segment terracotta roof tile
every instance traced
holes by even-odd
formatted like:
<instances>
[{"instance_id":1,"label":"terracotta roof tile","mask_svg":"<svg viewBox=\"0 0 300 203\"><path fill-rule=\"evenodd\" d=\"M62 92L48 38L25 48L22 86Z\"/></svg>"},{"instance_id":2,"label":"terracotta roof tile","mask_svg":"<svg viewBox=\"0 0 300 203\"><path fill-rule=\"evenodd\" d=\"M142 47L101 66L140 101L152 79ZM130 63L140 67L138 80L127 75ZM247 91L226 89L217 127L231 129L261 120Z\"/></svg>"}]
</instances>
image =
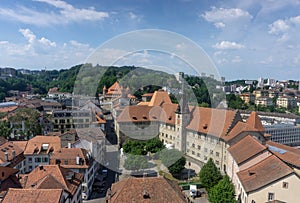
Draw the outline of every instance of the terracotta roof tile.
<instances>
[{"instance_id":1,"label":"terracotta roof tile","mask_svg":"<svg viewBox=\"0 0 300 203\"><path fill-rule=\"evenodd\" d=\"M19 107L17 106L12 106L8 107L1 107L0 110L1 113L6 113L14 111Z\"/></svg>"},{"instance_id":2,"label":"terracotta roof tile","mask_svg":"<svg viewBox=\"0 0 300 203\"><path fill-rule=\"evenodd\" d=\"M53 153L51 157L50 158L50 164L56 164L56 160L59 159L61 163L60 165L64 167L65 168L90 168L88 167L92 164L93 160L91 157L91 156L87 150L79 148L61 148L61 149ZM81 159L76 160L77 158L78 157Z\"/></svg>"},{"instance_id":3,"label":"terracotta roof tile","mask_svg":"<svg viewBox=\"0 0 300 203\"><path fill-rule=\"evenodd\" d=\"M260 162L255 165L237 173L238 177L242 184L246 192L250 192L261 188L270 184L275 181L294 173L294 171L288 166L278 158L273 155L269 157Z\"/></svg>"},{"instance_id":4,"label":"terracotta roof tile","mask_svg":"<svg viewBox=\"0 0 300 203\"><path fill-rule=\"evenodd\" d=\"M143 202L162 203L160 202L169 203L180 203L187 202L180 188L176 182L167 179L162 177L153 177L139 178L129 177L131 178L124 179L112 185L110 199L108 193L107 194L106 198L111 200L110 202L118 203L129 202Z\"/></svg>"},{"instance_id":5,"label":"terracotta roof tile","mask_svg":"<svg viewBox=\"0 0 300 203\"><path fill-rule=\"evenodd\" d=\"M108 88L107 94L121 94L122 87L121 86L119 83L119 82L116 81L112 86Z\"/></svg>"},{"instance_id":6,"label":"terracotta roof tile","mask_svg":"<svg viewBox=\"0 0 300 203\"><path fill-rule=\"evenodd\" d=\"M155 91L149 103L149 106L159 106L165 103L166 104L172 104L171 100L167 92L166 92L162 90L158 90L160 91Z\"/></svg>"},{"instance_id":7,"label":"terracotta roof tile","mask_svg":"<svg viewBox=\"0 0 300 203\"><path fill-rule=\"evenodd\" d=\"M28 142L24 152L25 155L30 155L35 153L39 154L42 153L47 153L47 154L51 151L55 151L61 148L61 142L60 137L56 136L36 136L31 139Z\"/></svg>"},{"instance_id":8,"label":"terracotta roof tile","mask_svg":"<svg viewBox=\"0 0 300 203\"><path fill-rule=\"evenodd\" d=\"M33 203L37 202L42 203L60 203L60 200L63 194L63 190L61 189L16 189L10 188L7 193L2 202L3 203L23 202L29 203L29 202Z\"/></svg>"},{"instance_id":9,"label":"terracotta roof tile","mask_svg":"<svg viewBox=\"0 0 300 203\"><path fill-rule=\"evenodd\" d=\"M267 148L267 147L263 145L258 141L250 135L247 135L247 136L229 148L228 149L228 150L238 165L249 159L254 156L266 150Z\"/></svg>"},{"instance_id":10,"label":"terracotta roof tile","mask_svg":"<svg viewBox=\"0 0 300 203\"><path fill-rule=\"evenodd\" d=\"M13 167L19 163L23 160L24 160L23 151L22 149L12 142L10 141L8 142L6 142L0 146L0 163L3 163L8 161L12 164L9 165Z\"/></svg>"},{"instance_id":11,"label":"terracotta roof tile","mask_svg":"<svg viewBox=\"0 0 300 203\"><path fill-rule=\"evenodd\" d=\"M12 141L12 143L19 147L22 151L24 151L28 142L29 141Z\"/></svg>"},{"instance_id":12,"label":"terracotta roof tile","mask_svg":"<svg viewBox=\"0 0 300 203\"><path fill-rule=\"evenodd\" d=\"M295 148L285 145L270 141L268 141L267 140L266 145L270 151L278 157L283 161L291 165L300 169L300 149Z\"/></svg>"},{"instance_id":13,"label":"terracotta roof tile","mask_svg":"<svg viewBox=\"0 0 300 203\"><path fill-rule=\"evenodd\" d=\"M196 108L191 107L192 114L192 118L190 124L186 128L192 130L207 134L213 135L217 137L224 137L232 127L235 123L234 122L237 116L238 111L220 109L216 109L199 107L194 107Z\"/></svg>"},{"instance_id":14,"label":"terracotta roof tile","mask_svg":"<svg viewBox=\"0 0 300 203\"><path fill-rule=\"evenodd\" d=\"M74 195L76 191L81 183L83 179L83 175L79 173L76 173L70 170L58 165L44 165L36 168L30 173L27 175L23 176L24 182L24 188L28 189L29 188L50 189L54 187L55 189L59 188L63 189L72 195ZM66 177L70 177L70 181L68 178Z\"/></svg>"},{"instance_id":15,"label":"terracotta roof tile","mask_svg":"<svg viewBox=\"0 0 300 203\"><path fill-rule=\"evenodd\" d=\"M246 132L261 132L258 130L246 123L239 121L232 129L228 134L229 135L227 135L222 138L226 141L228 141L234 138L240 134Z\"/></svg>"},{"instance_id":16,"label":"terracotta roof tile","mask_svg":"<svg viewBox=\"0 0 300 203\"><path fill-rule=\"evenodd\" d=\"M260 119L255 111L251 112L251 113L246 123L258 130L263 132L264 130L265 132L265 129L262 124Z\"/></svg>"}]
</instances>

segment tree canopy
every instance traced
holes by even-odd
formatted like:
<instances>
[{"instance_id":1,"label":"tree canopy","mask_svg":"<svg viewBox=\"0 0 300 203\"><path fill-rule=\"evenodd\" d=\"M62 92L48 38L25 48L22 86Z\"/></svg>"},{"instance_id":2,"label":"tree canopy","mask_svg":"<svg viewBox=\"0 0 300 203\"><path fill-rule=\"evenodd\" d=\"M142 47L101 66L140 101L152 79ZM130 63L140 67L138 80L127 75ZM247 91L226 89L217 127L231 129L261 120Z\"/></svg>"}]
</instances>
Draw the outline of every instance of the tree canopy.
<instances>
[{"instance_id":1,"label":"tree canopy","mask_svg":"<svg viewBox=\"0 0 300 203\"><path fill-rule=\"evenodd\" d=\"M183 153L176 149L165 149L160 152L160 158L163 164L168 168L169 172L173 175L177 175L183 170L186 163L186 159L183 155Z\"/></svg>"},{"instance_id":2,"label":"tree canopy","mask_svg":"<svg viewBox=\"0 0 300 203\"><path fill-rule=\"evenodd\" d=\"M148 162L145 156L137 155L135 155L129 154L125 160L124 167L125 169L130 170L138 171L138 170L147 168L148 164Z\"/></svg>"},{"instance_id":3,"label":"tree canopy","mask_svg":"<svg viewBox=\"0 0 300 203\"><path fill-rule=\"evenodd\" d=\"M200 172L199 175L200 180L202 184L208 191L219 182L222 178L222 176L220 172L217 168L212 159L211 157L206 164L202 167Z\"/></svg>"},{"instance_id":4,"label":"tree canopy","mask_svg":"<svg viewBox=\"0 0 300 203\"><path fill-rule=\"evenodd\" d=\"M229 178L227 175L225 175L222 180L220 180L218 184L213 187L209 192L208 194L210 203L221 203L219 202L226 203L233 203L237 202L235 198L235 192L234 187Z\"/></svg>"}]
</instances>

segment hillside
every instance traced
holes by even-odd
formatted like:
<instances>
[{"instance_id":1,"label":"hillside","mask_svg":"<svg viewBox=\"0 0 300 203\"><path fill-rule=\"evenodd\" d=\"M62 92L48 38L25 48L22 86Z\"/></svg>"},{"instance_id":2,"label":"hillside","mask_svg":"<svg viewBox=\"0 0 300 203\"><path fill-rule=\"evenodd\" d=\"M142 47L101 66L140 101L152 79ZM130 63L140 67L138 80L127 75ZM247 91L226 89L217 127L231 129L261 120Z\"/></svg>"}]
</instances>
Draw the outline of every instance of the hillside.
<instances>
[{"instance_id":1,"label":"hillside","mask_svg":"<svg viewBox=\"0 0 300 203\"><path fill-rule=\"evenodd\" d=\"M92 96L96 96L101 93L104 86L108 87L118 80L125 88L129 87L130 93L141 99L141 95L146 92L152 92L163 87L168 87L168 89L172 94L173 101L177 102L178 95L181 88L181 84L179 84L174 75L169 74L161 71L156 71L148 69L131 66L116 67L94 66L90 64L72 66L70 69L56 70L27 71L21 70L9 71L9 75L6 71L1 71L0 84L0 102L7 96L10 96L9 91L11 90L28 91L33 94L39 94L43 96L47 94L49 88L55 87L59 87L61 92L67 92ZM190 96L190 102L192 101L205 106L210 106L212 97L216 98L223 93L215 87L221 84L217 81L208 77L203 78L186 75L185 79L187 83L186 88L187 92Z\"/></svg>"}]
</instances>

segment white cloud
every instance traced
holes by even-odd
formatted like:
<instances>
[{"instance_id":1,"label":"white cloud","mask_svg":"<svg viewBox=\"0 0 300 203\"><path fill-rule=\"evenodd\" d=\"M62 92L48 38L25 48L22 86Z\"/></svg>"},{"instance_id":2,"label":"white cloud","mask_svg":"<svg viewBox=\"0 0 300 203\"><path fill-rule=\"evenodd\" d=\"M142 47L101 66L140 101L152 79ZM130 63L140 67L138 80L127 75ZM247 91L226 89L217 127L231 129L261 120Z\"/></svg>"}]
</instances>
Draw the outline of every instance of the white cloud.
<instances>
[{"instance_id":1,"label":"white cloud","mask_svg":"<svg viewBox=\"0 0 300 203\"><path fill-rule=\"evenodd\" d=\"M213 46L214 48L219 49L223 49L221 50L228 49L241 49L245 47L244 45L234 42L226 41L222 41L218 43Z\"/></svg>"},{"instance_id":2,"label":"white cloud","mask_svg":"<svg viewBox=\"0 0 300 203\"><path fill-rule=\"evenodd\" d=\"M19 32L22 33L23 36L27 39L30 44L31 44L35 41L36 37L29 29L19 29Z\"/></svg>"},{"instance_id":3,"label":"white cloud","mask_svg":"<svg viewBox=\"0 0 300 203\"><path fill-rule=\"evenodd\" d=\"M260 62L260 63L265 64L271 64L273 61L273 56L270 56L265 59L261 61Z\"/></svg>"},{"instance_id":4,"label":"white cloud","mask_svg":"<svg viewBox=\"0 0 300 203\"><path fill-rule=\"evenodd\" d=\"M131 20L132 19L133 20L138 18L138 16L132 12L129 12L129 16Z\"/></svg>"},{"instance_id":5,"label":"white cloud","mask_svg":"<svg viewBox=\"0 0 300 203\"><path fill-rule=\"evenodd\" d=\"M250 15L248 11L243 10L239 8L228 8L230 9L212 7L211 11L207 11L203 14L201 15L205 20L209 22L213 22L216 27L218 28L222 28L226 26L226 24L235 21L248 21L252 19L253 18L251 14Z\"/></svg>"},{"instance_id":6,"label":"white cloud","mask_svg":"<svg viewBox=\"0 0 300 203\"><path fill-rule=\"evenodd\" d=\"M34 0L37 2L46 3L55 7L59 11L57 12L53 11L47 12L38 11L24 7L18 7L13 9L5 8L0 8L0 16L13 20L24 23L28 24L41 25L60 24L64 24L73 22L88 21L96 21L103 20L109 17L109 13L107 12L96 11L93 7L86 9L81 9L73 7L72 5L60 0Z\"/></svg>"},{"instance_id":7,"label":"white cloud","mask_svg":"<svg viewBox=\"0 0 300 203\"><path fill-rule=\"evenodd\" d=\"M288 24L288 22L281 19L278 20L269 25L269 31L267 31L271 34L276 34L287 31L290 27Z\"/></svg>"},{"instance_id":8,"label":"white cloud","mask_svg":"<svg viewBox=\"0 0 300 203\"><path fill-rule=\"evenodd\" d=\"M290 18L290 22L296 24L300 24L300 16L295 16L297 17L292 17Z\"/></svg>"},{"instance_id":9,"label":"white cloud","mask_svg":"<svg viewBox=\"0 0 300 203\"><path fill-rule=\"evenodd\" d=\"M222 22L217 22L213 25L215 25L215 27L220 28L224 28L226 25Z\"/></svg>"},{"instance_id":10,"label":"white cloud","mask_svg":"<svg viewBox=\"0 0 300 203\"><path fill-rule=\"evenodd\" d=\"M43 37L42 38L38 40L41 44L52 47L56 47L56 43L51 41L50 40Z\"/></svg>"},{"instance_id":11,"label":"white cloud","mask_svg":"<svg viewBox=\"0 0 300 203\"><path fill-rule=\"evenodd\" d=\"M72 40L66 43L59 44L44 37L39 37L29 29L27 28L25 29L19 29L19 31L23 36L26 41L22 43L12 43L8 41L0 41L0 51L1 53L0 58L1 64L7 64L8 66L12 66L19 67L21 63L23 67L34 68L39 68L47 66L53 68L65 68L72 65L82 63L85 61L88 55L92 53L94 49L87 44L82 43Z\"/></svg>"}]
</instances>

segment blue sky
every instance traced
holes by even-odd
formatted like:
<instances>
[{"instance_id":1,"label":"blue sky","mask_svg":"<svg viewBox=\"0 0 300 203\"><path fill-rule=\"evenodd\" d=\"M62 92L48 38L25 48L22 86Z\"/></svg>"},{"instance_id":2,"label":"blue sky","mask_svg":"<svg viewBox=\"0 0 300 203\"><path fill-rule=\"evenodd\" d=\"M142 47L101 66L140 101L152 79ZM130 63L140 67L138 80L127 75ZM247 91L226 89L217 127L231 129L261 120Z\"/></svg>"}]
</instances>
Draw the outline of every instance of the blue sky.
<instances>
[{"instance_id":1,"label":"blue sky","mask_svg":"<svg viewBox=\"0 0 300 203\"><path fill-rule=\"evenodd\" d=\"M268 77L282 80L287 79L300 80L300 0L231 0L227 1L195 0L161 0L78 0L74 1L64 0L25 0L21 1L11 0L1 0L0 9L0 67L9 67L33 69L54 69L69 68L74 65L85 62L86 58L102 44L114 37L127 32L142 29L159 29L166 30L180 34L197 43L210 57L215 64L220 74L228 80L241 79L256 79L260 77Z\"/></svg>"}]
</instances>

